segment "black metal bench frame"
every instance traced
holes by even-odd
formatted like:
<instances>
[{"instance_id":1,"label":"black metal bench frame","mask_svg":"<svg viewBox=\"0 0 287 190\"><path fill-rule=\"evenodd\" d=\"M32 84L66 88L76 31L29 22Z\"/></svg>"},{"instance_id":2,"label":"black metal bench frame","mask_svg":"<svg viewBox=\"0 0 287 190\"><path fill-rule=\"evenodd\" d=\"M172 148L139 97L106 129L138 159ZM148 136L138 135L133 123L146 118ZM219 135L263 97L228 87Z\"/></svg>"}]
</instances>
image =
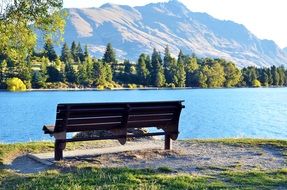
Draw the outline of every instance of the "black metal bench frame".
<instances>
[{"instance_id":1,"label":"black metal bench frame","mask_svg":"<svg viewBox=\"0 0 287 190\"><path fill-rule=\"evenodd\" d=\"M63 159L63 151L65 148L67 142L84 141L96 140L117 139L122 145L126 143L126 138L165 135L165 143L164 147L167 151L171 149L171 139L176 140L179 133L178 129L180 114L183 107L185 106L181 103L185 101L179 100L181 101L169 101L147 102L126 102L104 103L86 103L58 104L55 125L51 126L44 125L43 130L45 134L49 134L55 137L55 153L54 157L56 161ZM96 130L108 130L112 131L113 135L100 137L88 138L74 138L68 139L66 134L70 132L93 131ZM156 127L163 130L162 132L149 132L145 134L127 134L127 128L148 128L150 127Z\"/></svg>"}]
</instances>

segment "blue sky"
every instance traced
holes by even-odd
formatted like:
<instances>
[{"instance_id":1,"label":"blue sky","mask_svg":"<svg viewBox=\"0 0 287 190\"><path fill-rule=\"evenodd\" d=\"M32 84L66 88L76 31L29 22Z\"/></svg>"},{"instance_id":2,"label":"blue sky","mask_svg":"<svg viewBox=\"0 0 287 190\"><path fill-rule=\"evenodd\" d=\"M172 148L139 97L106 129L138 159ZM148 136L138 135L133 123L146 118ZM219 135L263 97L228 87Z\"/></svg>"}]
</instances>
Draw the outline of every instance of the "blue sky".
<instances>
[{"instance_id":1,"label":"blue sky","mask_svg":"<svg viewBox=\"0 0 287 190\"><path fill-rule=\"evenodd\" d=\"M262 39L269 39L273 40L282 48L287 46L287 26L286 22L287 16L287 0L178 0L187 6L191 11L200 12L205 12L211 15L216 18L227 20L231 20L244 25L253 33L258 37ZM64 0L64 7L69 8L98 7L106 3L122 4L127 5L134 6L138 6L156 2L166 2L167 0L96 0Z\"/></svg>"}]
</instances>

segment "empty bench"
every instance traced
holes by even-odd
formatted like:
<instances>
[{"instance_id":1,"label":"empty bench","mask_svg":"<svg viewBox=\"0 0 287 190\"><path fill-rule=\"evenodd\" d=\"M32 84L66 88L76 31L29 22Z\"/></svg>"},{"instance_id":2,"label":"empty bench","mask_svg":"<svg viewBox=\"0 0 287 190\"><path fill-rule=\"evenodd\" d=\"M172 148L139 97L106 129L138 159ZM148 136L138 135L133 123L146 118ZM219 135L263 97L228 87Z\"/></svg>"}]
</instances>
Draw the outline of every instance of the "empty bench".
<instances>
[{"instance_id":1,"label":"empty bench","mask_svg":"<svg viewBox=\"0 0 287 190\"><path fill-rule=\"evenodd\" d=\"M63 151L65 148L67 142L98 140L113 139L117 139L122 145L126 143L127 138L138 137L165 135L165 149L170 149L170 139L175 140L177 139L179 132L178 128L180 115L182 108L184 108L183 101L163 101L159 102L131 102L109 103L84 103L62 104L58 104L57 109L55 125L51 126L44 125L43 130L45 134L49 134L55 137L54 159L58 161L63 159ZM112 132L110 136L104 136L80 138L67 138L67 133L73 132L92 131L96 130L108 130ZM143 134L127 134L128 128L147 128L151 127L156 127L163 130L162 131L154 132L150 132Z\"/></svg>"}]
</instances>

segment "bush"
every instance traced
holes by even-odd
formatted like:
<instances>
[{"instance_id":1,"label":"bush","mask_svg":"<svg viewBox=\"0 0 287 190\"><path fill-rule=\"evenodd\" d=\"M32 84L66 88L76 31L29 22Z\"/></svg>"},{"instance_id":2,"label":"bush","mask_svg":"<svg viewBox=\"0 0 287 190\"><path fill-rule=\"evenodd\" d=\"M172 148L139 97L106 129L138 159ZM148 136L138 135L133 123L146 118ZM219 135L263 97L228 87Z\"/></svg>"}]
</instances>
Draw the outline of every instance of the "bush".
<instances>
[{"instance_id":1,"label":"bush","mask_svg":"<svg viewBox=\"0 0 287 190\"><path fill-rule=\"evenodd\" d=\"M256 80L253 80L252 82L252 86L255 87L261 87L261 85L260 81Z\"/></svg>"},{"instance_id":2,"label":"bush","mask_svg":"<svg viewBox=\"0 0 287 190\"><path fill-rule=\"evenodd\" d=\"M137 85L135 84L128 84L128 88L133 89L137 88Z\"/></svg>"},{"instance_id":3,"label":"bush","mask_svg":"<svg viewBox=\"0 0 287 190\"><path fill-rule=\"evenodd\" d=\"M7 89L10 91L24 91L26 90L26 86L21 79L14 77L15 78L11 78L7 80Z\"/></svg>"}]
</instances>

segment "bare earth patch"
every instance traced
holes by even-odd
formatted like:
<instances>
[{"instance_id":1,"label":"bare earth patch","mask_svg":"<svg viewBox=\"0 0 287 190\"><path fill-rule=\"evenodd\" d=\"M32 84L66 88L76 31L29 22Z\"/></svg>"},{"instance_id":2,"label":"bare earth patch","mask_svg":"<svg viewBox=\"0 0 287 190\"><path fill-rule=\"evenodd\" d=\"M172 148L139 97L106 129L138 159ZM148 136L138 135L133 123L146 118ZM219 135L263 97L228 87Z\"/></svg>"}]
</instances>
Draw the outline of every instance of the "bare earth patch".
<instances>
[{"instance_id":1,"label":"bare earth patch","mask_svg":"<svg viewBox=\"0 0 287 190\"><path fill-rule=\"evenodd\" d=\"M16 158L9 167L21 173L31 173L45 170L54 167L66 168L76 166L80 166L115 167L144 168L168 168L174 172L179 172L199 174L207 174L218 173L227 170L237 170L246 171L254 169L265 170L287 168L286 155L283 151L287 151L274 146L266 145L255 146L251 145L236 145L213 142L179 141L173 142L173 150L167 151L160 149L148 149L142 150L140 149L141 145L147 146L147 144L155 145L163 145L163 141L159 140L141 140L143 141L129 142L129 145L139 146L138 150L118 152L118 153L107 153L99 155L76 156L65 158L65 160L48 167L24 156Z\"/></svg>"}]
</instances>

